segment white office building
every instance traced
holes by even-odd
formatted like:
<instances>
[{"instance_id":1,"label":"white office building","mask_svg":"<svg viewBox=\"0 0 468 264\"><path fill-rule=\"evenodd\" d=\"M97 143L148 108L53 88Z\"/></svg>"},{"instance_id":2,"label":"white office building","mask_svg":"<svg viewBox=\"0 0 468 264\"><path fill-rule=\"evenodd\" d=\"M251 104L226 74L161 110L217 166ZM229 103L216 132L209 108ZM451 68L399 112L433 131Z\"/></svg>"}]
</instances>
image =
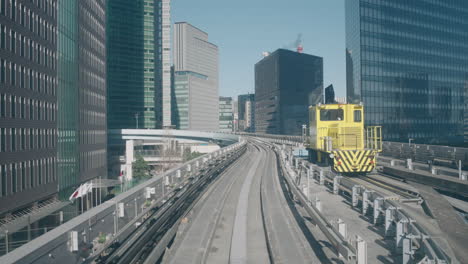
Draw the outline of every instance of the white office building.
<instances>
[{"instance_id":1,"label":"white office building","mask_svg":"<svg viewBox=\"0 0 468 264\"><path fill-rule=\"evenodd\" d=\"M174 70L173 102L172 109L173 124L179 129L183 129L203 131L215 131L219 129L219 107L218 84L218 47L208 41L208 34L197 28L185 22L181 22L174 25L174 37L173 48Z\"/></svg>"}]
</instances>

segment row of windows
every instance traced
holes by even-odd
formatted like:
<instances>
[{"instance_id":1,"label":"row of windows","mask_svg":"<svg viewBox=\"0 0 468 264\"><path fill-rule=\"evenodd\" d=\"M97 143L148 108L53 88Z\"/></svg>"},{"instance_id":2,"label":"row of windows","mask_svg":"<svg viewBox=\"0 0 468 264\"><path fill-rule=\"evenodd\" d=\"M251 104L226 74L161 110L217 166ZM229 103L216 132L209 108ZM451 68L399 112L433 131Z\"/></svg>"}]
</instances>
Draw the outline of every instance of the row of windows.
<instances>
[{"instance_id":1,"label":"row of windows","mask_svg":"<svg viewBox=\"0 0 468 264\"><path fill-rule=\"evenodd\" d=\"M106 114L102 112L98 112L89 110L80 110L80 123L83 124L95 125L100 126L106 123Z\"/></svg>"},{"instance_id":2,"label":"row of windows","mask_svg":"<svg viewBox=\"0 0 468 264\"><path fill-rule=\"evenodd\" d=\"M0 128L0 152L13 152L31 150L48 149L55 148L57 139L55 129L44 129L22 128Z\"/></svg>"},{"instance_id":3,"label":"row of windows","mask_svg":"<svg viewBox=\"0 0 468 264\"><path fill-rule=\"evenodd\" d=\"M56 104L17 96L4 94L0 94L0 117L16 118L23 119L33 120L50 121L56 121L56 111L57 109Z\"/></svg>"},{"instance_id":4,"label":"row of windows","mask_svg":"<svg viewBox=\"0 0 468 264\"><path fill-rule=\"evenodd\" d=\"M82 144L105 144L107 141L106 132L103 130L81 130L79 133L79 143Z\"/></svg>"},{"instance_id":5,"label":"row of windows","mask_svg":"<svg viewBox=\"0 0 468 264\"><path fill-rule=\"evenodd\" d=\"M57 87L56 79L48 75L16 64L2 59L0 59L0 83L3 84L9 83L10 86L23 88L38 92L55 96L56 94L56 85Z\"/></svg>"},{"instance_id":6,"label":"row of windows","mask_svg":"<svg viewBox=\"0 0 468 264\"><path fill-rule=\"evenodd\" d=\"M7 30L6 26L0 24L0 48L6 50L10 51L11 54L16 54L28 59L33 62L51 69L56 69L56 56L55 52L24 36L18 33L13 30Z\"/></svg>"},{"instance_id":7,"label":"row of windows","mask_svg":"<svg viewBox=\"0 0 468 264\"><path fill-rule=\"evenodd\" d=\"M44 18L38 14L31 10L26 6L21 3L17 5L16 0L0 0L0 14L5 16L9 16L9 18L18 24L24 26L22 27L28 28L30 32L34 33L41 38L48 41L50 41L55 44L56 40L55 36L56 34L56 28ZM56 16L55 15L55 2L47 0L43 5L45 13L52 17ZM45 0L40 0L41 2Z\"/></svg>"},{"instance_id":8,"label":"row of windows","mask_svg":"<svg viewBox=\"0 0 468 264\"><path fill-rule=\"evenodd\" d=\"M94 169L99 168L101 168L105 166L107 162L106 150L98 150L94 151L86 152L81 152L80 155L80 167L81 171Z\"/></svg>"},{"instance_id":9,"label":"row of windows","mask_svg":"<svg viewBox=\"0 0 468 264\"><path fill-rule=\"evenodd\" d=\"M56 179L56 158L47 158L45 159L33 160L16 163L6 164L0 164L0 197L4 197L13 194L55 181Z\"/></svg>"}]
</instances>

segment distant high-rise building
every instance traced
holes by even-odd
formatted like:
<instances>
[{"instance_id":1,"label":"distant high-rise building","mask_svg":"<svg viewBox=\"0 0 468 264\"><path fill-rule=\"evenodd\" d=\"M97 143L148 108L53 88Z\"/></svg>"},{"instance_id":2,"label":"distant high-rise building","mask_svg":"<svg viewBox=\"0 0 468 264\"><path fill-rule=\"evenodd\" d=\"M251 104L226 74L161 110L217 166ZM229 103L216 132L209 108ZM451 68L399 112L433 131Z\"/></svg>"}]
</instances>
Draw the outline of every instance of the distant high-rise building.
<instances>
[{"instance_id":1,"label":"distant high-rise building","mask_svg":"<svg viewBox=\"0 0 468 264\"><path fill-rule=\"evenodd\" d=\"M277 134L298 135L302 135L302 124L308 124L308 107L323 101L323 58L307 54L295 52L289 50L279 49L274 52L260 61L255 66L255 132L260 133Z\"/></svg>"},{"instance_id":2,"label":"distant high-rise building","mask_svg":"<svg viewBox=\"0 0 468 264\"><path fill-rule=\"evenodd\" d=\"M219 129L219 108L218 85L218 47L208 41L208 34L193 26L185 22L179 22L174 25L174 45L173 49L174 69L173 100L174 104L172 108L174 125L179 129L184 129L204 131L214 131Z\"/></svg>"},{"instance_id":3,"label":"distant high-rise building","mask_svg":"<svg viewBox=\"0 0 468 264\"><path fill-rule=\"evenodd\" d=\"M67 199L72 190L79 184L92 178L105 177L107 172L106 149L106 75L105 22L106 4L104 0L62 1L8 1L0 0L0 172L0 215L30 206L34 203L57 197Z\"/></svg>"},{"instance_id":4,"label":"distant high-rise building","mask_svg":"<svg viewBox=\"0 0 468 264\"><path fill-rule=\"evenodd\" d=\"M239 123L239 130L249 132L253 132L255 123L254 121L255 115L255 94L245 94L243 95L239 95L238 98ZM246 112L246 104L247 102L251 102L250 112ZM250 121L249 119L249 124L247 127L246 120L246 116L252 117Z\"/></svg>"},{"instance_id":5,"label":"distant high-rise building","mask_svg":"<svg viewBox=\"0 0 468 264\"><path fill-rule=\"evenodd\" d=\"M439 1L435 0L393 1L370 0L362 1L346 1L346 35L347 95L349 103L364 103L366 112L365 121L367 125L383 125L383 140L407 142L410 138L419 143L440 143L455 144L463 142L464 85L468 78L468 22L468 1Z\"/></svg>"},{"instance_id":6,"label":"distant high-rise building","mask_svg":"<svg viewBox=\"0 0 468 264\"><path fill-rule=\"evenodd\" d=\"M235 132L239 131L239 123L238 106L238 102L237 100L233 100L232 102L233 114L233 131Z\"/></svg>"},{"instance_id":7,"label":"distant high-rise building","mask_svg":"<svg viewBox=\"0 0 468 264\"><path fill-rule=\"evenodd\" d=\"M224 97L220 96L219 99L219 130L225 132L232 132L233 130L233 112L232 97Z\"/></svg>"},{"instance_id":8,"label":"distant high-rise building","mask_svg":"<svg viewBox=\"0 0 468 264\"><path fill-rule=\"evenodd\" d=\"M108 1L109 12L107 16L108 30L107 34L108 74L108 125L109 129L140 128L160 128L164 126L170 126L171 107L170 36L170 0L137 0L133 1L121 0Z\"/></svg>"},{"instance_id":9,"label":"distant high-rise building","mask_svg":"<svg viewBox=\"0 0 468 264\"><path fill-rule=\"evenodd\" d=\"M249 132L254 132L254 121L255 123L254 117L255 101L250 101L250 100L245 102L244 124L244 131Z\"/></svg>"},{"instance_id":10,"label":"distant high-rise building","mask_svg":"<svg viewBox=\"0 0 468 264\"><path fill-rule=\"evenodd\" d=\"M325 104L331 104L336 103L335 96L334 88L333 85L329 85L329 86L325 88Z\"/></svg>"}]
</instances>

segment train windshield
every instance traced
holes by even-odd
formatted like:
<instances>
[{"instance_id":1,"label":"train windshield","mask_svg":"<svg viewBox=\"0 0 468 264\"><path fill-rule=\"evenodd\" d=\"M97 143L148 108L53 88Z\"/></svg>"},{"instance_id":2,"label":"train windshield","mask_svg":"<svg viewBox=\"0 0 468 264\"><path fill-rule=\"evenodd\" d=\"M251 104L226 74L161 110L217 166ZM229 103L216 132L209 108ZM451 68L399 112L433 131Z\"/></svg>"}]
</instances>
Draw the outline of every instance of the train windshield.
<instances>
[{"instance_id":1,"label":"train windshield","mask_svg":"<svg viewBox=\"0 0 468 264\"><path fill-rule=\"evenodd\" d=\"M344 113L343 109L324 109L320 110L320 120L323 121L340 121L344 120Z\"/></svg>"}]
</instances>

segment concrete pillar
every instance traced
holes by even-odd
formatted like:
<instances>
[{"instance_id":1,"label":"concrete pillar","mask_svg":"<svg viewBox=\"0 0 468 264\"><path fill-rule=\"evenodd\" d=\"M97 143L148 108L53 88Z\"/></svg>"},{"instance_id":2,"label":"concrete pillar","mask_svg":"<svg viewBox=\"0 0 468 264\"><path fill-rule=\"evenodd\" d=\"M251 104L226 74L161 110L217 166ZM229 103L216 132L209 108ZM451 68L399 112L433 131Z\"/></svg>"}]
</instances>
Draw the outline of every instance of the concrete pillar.
<instances>
[{"instance_id":1,"label":"concrete pillar","mask_svg":"<svg viewBox=\"0 0 468 264\"><path fill-rule=\"evenodd\" d=\"M352 188L352 205L353 207L357 207L359 202L359 198L361 187L358 185L354 185Z\"/></svg>"},{"instance_id":2,"label":"concrete pillar","mask_svg":"<svg viewBox=\"0 0 468 264\"><path fill-rule=\"evenodd\" d=\"M180 178L181 176L181 170L179 170L181 169L177 170L176 174L177 178Z\"/></svg>"},{"instance_id":3,"label":"concrete pillar","mask_svg":"<svg viewBox=\"0 0 468 264\"><path fill-rule=\"evenodd\" d=\"M319 173L319 178L320 176L319 181L320 185L324 185L325 179L324 171L322 170L320 170Z\"/></svg>"},{"instance_id":4,"label":"concrete pillar","mask_svg":"<svg viewBox=\"0 0 468 264\"><path fill-rule=\"evenodd\" d=\"M341 219L338 219L338 230L341 235L342 235L345 240L346 240L347 236L347 231L345 222Z\"/></svg>"},{"instance_id":5,"label":"concrete pillar","mask_svg":"<svg viewBox=\"0 0 468 264\"><path fill-rule=\"evenodd\" d=\"M59 214L59 221L60 225L63 224L64 217L63 212L64 211L60 211Z\"/></svg>"},{"instance_id":6,"label":"concrete pillar","mask_svg":"<svg viewBox=\"0 0 468 264\"><path fill-rule=\"evenodd\" d=\"M342 177L340 176L335 176L333 180L334 180L333 183L333 193L336 195L340 194L339 193L340 186L340 182Z\"/></svg>"},{"instance_id":7,"label":"concrete pillar","mask_svg":"<svg viewBox=\"0 0 468 264\"><path fill-rule=\"evenodd\" d=\"M393 224L394 222L394 220L396 209L395 207L390 207L386 209L385 214L385 235L386 237L390 237L395 235L395 228Z\"/></svg>"},{"instance_id":8,"label":"concrete pillar","mask_svg":"<svg viewBox=\"0 0 468 264\"><path fill-rule=\"evenodd\" d=\"M436 168L432 167L431 169L431 173L434 175L438 175L436 174L438 173Z\"/></svg>"},{"instance_id":9,"label":"concrete pillar","mask_svg":"<svg viewBox=\"0 0 468 264\"><path fill-rule=\"evenodd\" d=\"M413 263L413 257L414 251L412 247L412 243L411 238L405 236L403 239L402 246L402 264L408 264Z\"/></svg>"},{"instance_id":10,"label":"concrete pillar","mask_svg":"<svg viewBox=\"0 0 468 264\"><path fill-rule=\"evenodd\" d=\"M169 176L165 176L164 178L165 180L164 184L167 186L170 185L170 181Z\"/></svg>"},{"instance_id":11,"label":"concrete pillar","mask_svg":"<svg viewBox=\"0 0 468 264\"><path fill-rule=\"evenodd\" d=\"M412 159L407 159L407 167L409 170L413 170L413 166Z\"/></svg>"},{"instance_id":12,"label":"concrete pillar","mask_svg":"<svg viewBox=\"0 0 468 264\"><path fill-rule=\"evenodd\" d=\"M363 194L362 210L362 214L365 215L367 214L369 205L370 205L370 199L371 191L367 190L365 190Z\"/></svg>"},{"instance_id":13,"label":"concrete pillar","mask_svg":"<svg viewBox=\"0 0 468 264\"><path fill-rule=\"evenodd\" d=\"M390 163L390 164L392 167L395 166L396 161L395 160L391 160Z\"/></svg>"},{"instance_id":14,"label":"concrete pillar","mask_svg":"<svg viewBox=\"0 0 468 264\"><path fill-rule=\"evenodd\" d=\"M322 207L320 199L316 196L315 201L315 205L316 209L320 212L322 212Z\"/></svg>"},{"instance_id":15,"label":"concrete pillar","mask_svg":"<svg viewBox=\"0 0 468 264\"><path fill-rule=\"evenodd\" d=\"M186 168L186 171L189 172L191 171L191 164L188 164Z\"/></svg>"},{"instance_id":16,"label":"concrete pillar","mask_svg":"<svg viewBox=\"0 0 468 264\"><path fill-rule=\"evenodd\" d=\"M200 162L198 159L195 164L196 168L199 168Z\"/></svg>"},{"instance_id":17,"label":"concrete pillar","mask_svg":"<svg viewBox=\"0 0 468 264\"><path fill-rule=\"evenodd\" d=\"M397 249L401 249L403 245L403 239L407 233L408 225L408 221L406 220L401 220L397 223L396 234L396 247Z\"/></svg>"},{"instance_id":18,"label":"concrete pillar","mask_svg":"<svg viewBox=\"0 0 468 264\"><path fill-rule=\"evenodd\" d=\"M356 236L356 250L357 264L367 264L367 244L360 236Z\"/></svg>"},{"instance_id":19,"label":"concrete pillar","mask_svg":"<svg viewBox=\"0 0 468 264\"><path fill-rule=\"evenodd\" d=\"M374 225L377 225L379 221L379 217L381 213L384 200L382 199L384 198L379 197L374 200Z\"/></svg>"}]
</instances>

